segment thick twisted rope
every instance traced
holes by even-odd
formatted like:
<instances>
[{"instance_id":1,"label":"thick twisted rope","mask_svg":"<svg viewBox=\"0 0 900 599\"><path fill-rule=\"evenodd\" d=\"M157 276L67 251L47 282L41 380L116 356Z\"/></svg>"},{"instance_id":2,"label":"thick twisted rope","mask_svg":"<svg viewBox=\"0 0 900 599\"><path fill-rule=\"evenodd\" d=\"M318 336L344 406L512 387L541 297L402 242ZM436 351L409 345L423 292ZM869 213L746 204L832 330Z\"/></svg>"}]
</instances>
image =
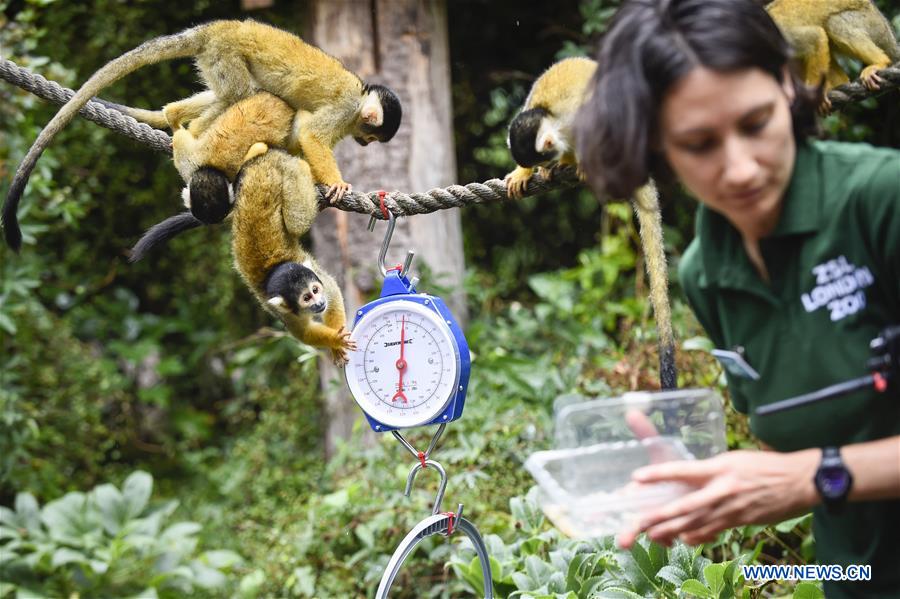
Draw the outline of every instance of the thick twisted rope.
<instances>
[{"instance_id":1,"label":"thick twisted rope","mask_svg":"<svg viewBox=\"0 0 900 599\"><path fill-rule=\"evenodd\" d=\"M108 108L99 102L91 101L78 113L83 117L102 126L115 131L151 147L156 150L171 153L171 137L163 131L155 129L116 110ZM0 58L0 77L13 84L41 98L58 105L64 104L73 96L75 92L26 69L5 58Z\"/></svg>"},{"instance_id":2,"label":"thick twisted rope","mask_svg":"<svg viewBox=\"0 0 900 599\"><path fill-rule=\"evenodd\" d=\"M892 89L900 88L900 61L890 67L877 71L877 73L884 81L881 85L879 90L872 91L867 88L858 80L847 83L830 90L827 96L831 103L833 109L840 108L846 104L858 102L872 96L877 95L885 91Z\"/></svg>"},{"instance_id":3,"label":"thick twisted rope","mask_svg":"<svg viewBox=\"0 0 900 599\"><path fill-rule=\"evenodd\" d=\"M385 205L396 217L430 213L444 209L508 199L505 185L501 179L491 179L482 183L472 183L432 189L426 192L407 194L399 191L389 192L385 198ZM160 151L171 153L171 138L166 132L155 129L105 105L100 101L90 101L80 112L82 116L100 125L120 133ZM4 58L0 58L0 77L13 84L55 104L61 105L73 96L75 91L63 87ZM877 72L885 81L881 90L873 92L859 82L852 82L831 90L827 96L835 109L851 102L855 102L888 89L900 87L900 63ZM337 203L331 204L324 198L325 188L319 185L319 204L322 209L331 206L346 211L368 214L378 219L385 219L380 207L378 191L365 193L349 192ZM553 170L551 180L547 180L537 174L530 179L524 195L534 195L545 191L578 185L578 180L571 168Z\"/></svg>"},{"instance_id":4,"label":"thick twisted rope","mask_svg":"<svg viewBox=\"0 0 900 599\"><path fill-rule=\"evenodd\" d=\"M387 193L384 200L385 207L396 216L405 216L430 213L440 210L475 204L508 199L504 182L499 179L491 179L482 183L474 183L432 189L426 192L409 194L397 191ZM166 132L156 129L106 105L103 100L91 100L80 112L81 116L104 127L120 133L160 151L171 154L171 138ZM28 70L5 58L0 58L0 78L55 104L62 105L72 97L75 92ZM356 192L347 193L338 203L330 204L325 198L326 187L318 185L320 209L333 207L346 211L368 214L378 219L385 218L380 206L379 193L375 191L366 193ZM548 180L537 174L529 181L525 195L534 195L548 190L577 185L579 181L571 168L552 170L552 179Z\"/></svg>"}]
</instances>

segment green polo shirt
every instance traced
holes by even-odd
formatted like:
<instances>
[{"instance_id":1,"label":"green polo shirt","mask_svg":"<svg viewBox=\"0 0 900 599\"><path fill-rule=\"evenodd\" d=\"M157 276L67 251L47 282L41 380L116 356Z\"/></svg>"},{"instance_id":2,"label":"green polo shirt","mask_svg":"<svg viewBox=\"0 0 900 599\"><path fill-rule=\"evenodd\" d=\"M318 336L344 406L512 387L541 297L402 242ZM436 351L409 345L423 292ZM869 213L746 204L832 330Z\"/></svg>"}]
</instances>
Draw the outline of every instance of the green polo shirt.
<instances>
[{"instance_id":1,"label":"green polo shirt","mask_svg":"<svg viewBox=\"0 0 900 599\"><path fill-rule=\"evenodd\" d=\"M900 151L861 144L813 141L799 144L795 166L776 230L759 244L771 281L768 285L758 275L747 256L739 233L722 215L700 206L696 223L696 235L678 266L681 283L695 314L718 349L743 348L744 359L761 375L758 380L726 374L734 407L750 415L750 428L758 438L779 451L856 443L900 434L900 397L863 389L850 395L767 416L752 415L754 408L865 374L870 342L885 325L900 323ZM900 500L848 503L839 516L817 507L814 512L814 532L817 542L817 562L824 564L871 564L873 582L826 584L827 597L900 597Z\"/></svg>"}]
</instances>

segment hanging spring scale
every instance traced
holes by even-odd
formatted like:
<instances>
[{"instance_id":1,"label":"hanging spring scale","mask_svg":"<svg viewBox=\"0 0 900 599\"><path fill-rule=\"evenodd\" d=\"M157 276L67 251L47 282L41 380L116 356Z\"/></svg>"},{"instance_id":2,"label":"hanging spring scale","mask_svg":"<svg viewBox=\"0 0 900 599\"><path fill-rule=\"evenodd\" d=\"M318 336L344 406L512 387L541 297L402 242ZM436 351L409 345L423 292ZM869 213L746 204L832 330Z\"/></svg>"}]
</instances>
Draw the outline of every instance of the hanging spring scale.
<instances>
[{"instance_id":1,"label":"hanging spring scale","mask_svg":"<svg viewBox=\"0 0 900 599\"><path fill-rule=\"evenodd\" d=\"M388 225L378 258L379 267L385 281L382 297L358 310L353 334L370 337L361 347L378 347L378 333L367 333L363 319L385 318L382 330L391 330L394 335L397 323L390 324L391 316L376 316L387 313L391 306L405 306L410 315L400 319L399 343L392 337L368 358L380 364L379 368L366 369L362 352L355 352L345 371L351 391L375 432L389 431L417 461L408 474L404 495L408 497L419 470L431 468L438 472L440 480L431 515L427 516L412 528L394 551L383 575L376 594L376 599L387 599L391 587L402 565L421 540L434 535L449 536L459 531L469 538L481 563L485 598L493 599L491 568L486 546L476 527L463 516L463 504L458 504L456 512L440 512L447 484L447 474L442 465L430 457L449 422L461 416L468 379L469 359L468 348L461 330L441 299L414 291L418 279L407 277L414 253L409 251L403 264L389 270L385 264L385 258L395 226L395 217L385 205L383 192L379 192L380 204ZM404 375L415 378L415 369L430 367L414 361L418 356L419 339L406 337L406 326L412 329L419 325L420 337L424 339L424 331L431 325L431 340L445 339L446 358L457 363L456 378L448 375L448 385L426 393L430 397L447 395L445 400L432 407L417 403L408 382L404 385ZM360 380L367 377L383 376L393 368L400 374L396 393L390 401L371 395L371 384L361 385ZM397 429L430 425L439 424L425 452L418 451ZM393 366L378 356L388 348L392 351L399 347L400 357ZM368 230L374 230L376 218L371 217ZM428 307L425 311L411 302ZM433 372L427 378L431 378L441 373Z\"/></svg>"}]
</instances>

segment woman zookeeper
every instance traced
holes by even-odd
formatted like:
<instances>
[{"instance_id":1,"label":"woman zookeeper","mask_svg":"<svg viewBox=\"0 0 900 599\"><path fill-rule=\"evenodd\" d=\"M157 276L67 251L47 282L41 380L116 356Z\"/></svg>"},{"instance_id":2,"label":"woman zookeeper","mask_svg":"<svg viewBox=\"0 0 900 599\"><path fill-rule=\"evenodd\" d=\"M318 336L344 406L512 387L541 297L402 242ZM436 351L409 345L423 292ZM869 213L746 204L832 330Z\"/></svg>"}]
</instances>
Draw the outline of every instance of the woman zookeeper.
<instances>
[{"instance_id":1,"label":"woman zookeeper","mask_svg":"<svg viewBox=\"0 0 900 599\"><path fill-rule=\"evenodd\" d=\"M870 582L825 582L826 597L900 597L900 399L895 387L887 394L865 389L840 398L766 416L752 415L757 407L865 374L870 342L888 325L900 323L900 151L866 145L809 140L820 93L805 87L787 68L791 49L767 13L753 0L632 0L623 6L601 45L591 100L582 108L576 128L582 168L597 191L626 198L649 178L675 177L699 202L695 238L680 262L679 277L691 306L717 348L739 352L748 366L727 373L733 406L750 415L751 430L771 451L734 451L708 460L659 464L637 471L637 481L684 481L697 490L643 517L637 529L622 532L619 542L629 546L640 531L665 544L678 537L691 544L712 540L723 529L751 523L773 523L813 508L817 561L822 564L871 564ZM824 461L837 476L829 486L814 480Z\"/></svg>"}]
</instances>

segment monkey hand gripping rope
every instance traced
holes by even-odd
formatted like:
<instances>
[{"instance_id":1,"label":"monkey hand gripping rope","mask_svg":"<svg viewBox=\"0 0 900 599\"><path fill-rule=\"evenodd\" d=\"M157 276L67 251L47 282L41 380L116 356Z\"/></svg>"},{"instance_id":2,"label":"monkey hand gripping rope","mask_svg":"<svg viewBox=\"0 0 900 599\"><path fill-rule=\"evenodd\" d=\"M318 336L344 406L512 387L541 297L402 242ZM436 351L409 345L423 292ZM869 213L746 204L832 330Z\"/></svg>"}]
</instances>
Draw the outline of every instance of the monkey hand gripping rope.
<instances>
[{"instance_id":1,"label":"monkey hand gripping rope","mask_svg":"<svg viewBox=\"0 0 900 599\"><path fill-rule=\"evenodd\" d=\"M448 537L458 530L470 538L482 567L485 598L492 598L491 568L485 545L476 527L463 516L463 505L459 504L456 512L440 512L447 481L445 469L430 457L448 423L462 416L470 369L468 345L460 327L441 298L416 291L417 278L406 277L414 252L408 252L404 264L391 268L385 267L385 257L395 225L394 215L383 208L388 225L379 256L379 264L384 280L381 296L357 310L351 338L359 349L351 352L345 375L350 391L375 432L390 431L418 461L408 475L405 492L408 497L418 471L430 467L440 474L440 482L432 513L421 521L407 534L392 556L376 593L378 599L386 598L393 582L403 563L423 538L438 534ZM403 436L399 429L438 425L426 452L417 451ZM375 218L370 221L370 229L374 226Z\"/></svg>"}]
</instances>

